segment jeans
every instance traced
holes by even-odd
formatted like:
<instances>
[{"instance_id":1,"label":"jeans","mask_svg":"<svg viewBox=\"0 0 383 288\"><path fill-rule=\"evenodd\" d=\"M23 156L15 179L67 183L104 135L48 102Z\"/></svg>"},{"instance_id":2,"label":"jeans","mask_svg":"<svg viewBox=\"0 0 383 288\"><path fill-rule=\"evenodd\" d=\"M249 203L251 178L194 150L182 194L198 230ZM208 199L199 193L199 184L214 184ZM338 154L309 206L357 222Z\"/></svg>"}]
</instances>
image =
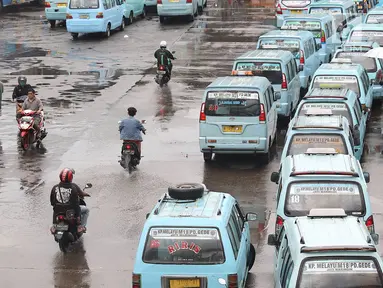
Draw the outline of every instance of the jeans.
<instances>
[{"instance_id":1,"label":"jeans","mask_svg":"<svg viewBox=\"0 0 383 288\"><path fill-rule=\"evenodd\" d=\"M84 227L86 227L88 218L89 216L89 208L87 206L81 205L80 204L81 212L81 225Z\"/></svg>"}]
</instances>

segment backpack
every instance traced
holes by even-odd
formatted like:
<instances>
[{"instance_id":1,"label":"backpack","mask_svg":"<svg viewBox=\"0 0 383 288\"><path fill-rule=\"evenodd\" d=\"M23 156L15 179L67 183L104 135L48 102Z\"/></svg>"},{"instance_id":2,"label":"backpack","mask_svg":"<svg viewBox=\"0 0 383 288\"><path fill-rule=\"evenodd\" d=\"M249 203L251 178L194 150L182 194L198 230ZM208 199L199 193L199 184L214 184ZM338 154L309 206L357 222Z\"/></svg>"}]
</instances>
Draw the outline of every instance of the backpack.
<instances>
[{"instance_id":1,"label":"backpack","mask_svg":"<svg viewBox=\"0 0 383 288\"><path fill-rule=\"evenodd\" d=\"M159 50L158 54L158 58L157 59L158 65L161 65L168 66L169 62L168 56L167 55L166 50L161 50L163 49Z\"/></svg>"}]
</instances>

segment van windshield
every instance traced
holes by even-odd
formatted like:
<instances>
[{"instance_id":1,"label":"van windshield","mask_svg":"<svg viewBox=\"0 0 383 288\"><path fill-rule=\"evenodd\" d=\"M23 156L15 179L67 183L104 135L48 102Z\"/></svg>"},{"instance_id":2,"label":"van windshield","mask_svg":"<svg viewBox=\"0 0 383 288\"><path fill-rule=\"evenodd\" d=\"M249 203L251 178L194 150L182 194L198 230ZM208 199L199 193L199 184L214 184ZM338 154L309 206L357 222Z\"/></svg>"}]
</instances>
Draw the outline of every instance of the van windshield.
<instances>
[{"instance_id":1,"label":"van windshield","mask_svg":"<svg viewBox=\"0 0 383 288\"><path fill-rule=\"evenodd\" d=\"M265 77L269 80L271 84L281 84L282 82L282 71L280 63L264 62L252 62L248 61L246 62L237 62L236 66L236 70L239 71L252 71L254 76L260 76Z\"/></svg>"},{"instance_id":2,"label":"van windshield","mask_svg":"<svg viewBox=\"0 0 383 288\"><path fill-rule=\"evenodd\" d=\"M348 215L359 216L363 216L365 213L365 205L362 192L359 185L353 182L337 182L333 181L329 182L322 181L318 182L310 181L306 182L295 182L289 185L285 201L285 214L289 217L307 216L311 209L319 209L342 208Z\"/></svg>"},{"instance_id":3,"label":"van windshield","mask_svg":"<svg viewBox=\"0 0 383 288\"><path fill-rule=\"evenodd\" d=\"M327 76L317 76L314 78L313 87L311 88L317 88L348 89L352 90L356 93L359 99L360 95L359 82L356 76L336 75L329 75Z\"/></svg>"},{"instance_id":4,"label":"van windshield","mask_svg":"<svg viewBox=\"0 0 383 288\"><path fill-rule=\"evenodd\" d=\"M143 253L143 260L145 263L174 265L183 264L189 264L193 265L204 264L221 264L225 262L225 257L219 231L215 228L189 227L154 227L149 230L147 237L146 244Z\"/></svg>"},{"instance_id":5,"label":"van windshield","mask_svg":"<svg viewBox=\"0 0 383 288\"><path fill-rule=\"evenodd\" d=\"M359 64L360 64L365 67L368 73L369 72L376 72L377 70L376 60L377 59L363 56L366 53L364 52L339 52L336 56L335 58L346 58L351 59L352 63Z\"/></svg>"},{"instance_id":6,"label":"van windshield","mask_svg":"<svg viewBox=\"0 0 383 288\"><path fill-rule=\"evenodd\" d=\"M321 23L320 21L316 21L296 20L286 20L281 29L284 30L295 30L297 29L302 30L306 30L312 32L315 38L321 38Z\"/></svg>"},{"instance_id":7,"label":"van windshield","mask_svg":"<svg viewBox=\"0 0 383 288\"><path fill-rule=\"evenodd\" d=\"M341 135L331 134L295 134L292 138L290 144L287 154L287 156L290 155L304 154L308 148L334 148L338 154L348 154L347 148L344 140Z\"/></svg>"},{"instance_id":8,"label":"van windshield","mask_svg":"<svg viewBox=\"0 0 383 288\"><path fill-rule=\"evenodd\" d=\"M298 116L305 116L309 109L329 109L332 111L333 115L340 115L346 117L349 122L349 123L353 123L353 120L350 112L348 107L345 103L337 102L328 102L324 100L322 100L323 102L318 101L316 102L307 102L302 105L298 113Z\"/></svg>"},{"instance_id":9,"label":"van windshield","mask_svg":"<svg viewBox=\"0 0 383 288\"><path fill-rule=\"evenodd\" d=\"M285 6L291 8L300 8L305 7L311 4L311 0L282 0L281 3Z\"/></svg>"},{"instance_id":10,"label":"van windshield","mask_svg":"<svg viewBox=\"0 0 383 288\"><path fill-rule=\"evenodd\" d=\"M72 9L98 9L99 7L99 0L70 0L69 8Z\"/></svg>"},{"instance_id":11,"label":"van windshield","mask_svg":"<svg viewBox=\"0 0 383 288\"><path fill-rule=\"evenodd\" d=\"M299 281L298 288L309 288L313 287L318 288L338 287L347 288L360 288L364 287L373 288L383 287L381 269L378 262L374 259L370 257L359 257L355 256L351 257L343 257L336 256L332 257L326 257L310 258L304 261L298 276Z\"/></svg>"},{"instance_id":12,"label":"van windshield","mask_svg":"<svg viewBox=\"0 0 383 288\"><path fill-rule=\"evenodd\" d=\"M352 31L349 39L348 42L376 42L381 46L383 46L383 31L363 30L355 30L353 31Z\"/></svg>"},{"instance_id":13,"label":"van windshield","mask_svg":"<svg viewBox=\"0 0 383 288\"><path fill-rule=\"evenodd\" d=\"M369 24L379 24L383 23L383 14L371 14L367 16L366 23Z\"/></svg>"},{"instance_id":14,"label":"van windshield","mask_svg":"<svg viewBox=\"0 0 383 288\"><path fill-rule=\"evenodd\" d=\"M268 50L285 50L289 51L293 54L296 59L299 59L300 55L299 53L300 51L300 45L299 40L291 39L275 39L263 38L265 39L260 39L259 49Z\"/></svg>"},{"instance_id":15,"label":"van windshield","mask_svg":"<svg viewBox=\"0 0 383 288\"><path fill-rule=\"evenodd\" d=\"M241 91L208 91L205 103L205 114L208 116L260 116L260 105L259 94L253 91L249 92Z\"/></svg>"},{"instance_id":16,"label":"van windshield","mask_svg":"<svg viewBox=\"0 0 383 288\"><path fill-rule=\"evenodd\" d=\"M339 7L311 7L309 11L309 14L327 14L333 16L334 24L337 26L342 23L344 19L343 12L343 8Z\"/></svg>"}]
</instances>

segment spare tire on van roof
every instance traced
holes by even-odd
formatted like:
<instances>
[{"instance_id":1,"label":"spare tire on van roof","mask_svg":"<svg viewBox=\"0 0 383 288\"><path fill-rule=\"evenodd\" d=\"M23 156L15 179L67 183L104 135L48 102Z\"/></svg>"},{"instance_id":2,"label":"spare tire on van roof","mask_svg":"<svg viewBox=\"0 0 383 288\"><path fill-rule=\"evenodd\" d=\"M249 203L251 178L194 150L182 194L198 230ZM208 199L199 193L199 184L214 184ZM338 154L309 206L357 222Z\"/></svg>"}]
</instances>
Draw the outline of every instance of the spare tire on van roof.
<instances>
[{"instance_id":1,"label":"spare tire on van roof","mask_svg":"<svg viewBox=\"0 0 383 288\"><path fill-rule=\"evenodd\" d=\"M202 184L196 183L182 183L168 188L168 193L171 198L179 200L195 200L202 197L205 190L205 188Z\"/></svg>"}]
</instances>

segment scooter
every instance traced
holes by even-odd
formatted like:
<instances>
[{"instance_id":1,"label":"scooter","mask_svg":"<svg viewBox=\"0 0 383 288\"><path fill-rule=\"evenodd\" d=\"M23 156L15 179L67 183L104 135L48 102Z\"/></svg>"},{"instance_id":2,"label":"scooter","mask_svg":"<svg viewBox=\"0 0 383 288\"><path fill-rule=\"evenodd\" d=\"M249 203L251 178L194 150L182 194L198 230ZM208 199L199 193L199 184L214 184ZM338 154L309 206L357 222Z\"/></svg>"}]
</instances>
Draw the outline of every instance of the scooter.
<instances>
[{"instance_id":1,"label":"scooter","mask_svg":"<svg viewBox=\"0 0 383 288\"><path fill-rule=\"evenodd\" d=\"M122 146L121 155L121 159L118 161L123 168L128 170L129 174L131 174L133 170L135 170L137 166L138 166L140 162L139 153L138 147L135 141L131 140L124 140ZM146 120L142 120L141 123L144 124L146 123ZM140 131L145 135L146 134L144 131ZM120 123L121 121L117 122Z\"/></svg>"},{"instance_id":2,"label":"scooter","mask_svg":"<svg viewBox=\"0 0 383 288\"><path fill-rule=\"evenodd\" d=\"M35 142L38 149L41 144L41 141L46 137L47 133L44 127L44 115L43 110L40 114L41 120L39 125L40 131L39 133L33 128L35 120L33 116L38 113L31 110L25 110L21 112L22 117L18 120L18 124L20 140L20 145L24 150L28 150Z\"/></svg>"},{"instance_id":3,"label":"scooter","mask_svg":"<svg viewBox=\"0 0 383 288\"><path fill-rule=\"evenodd\" d=\"M160 65L159 65L156 73L155 82L161 86L159 87L163 87L164 84L166 84L170 81L171 77L170 72L168 68L168 66ZM174 54L177 52L173 51L172 50L172 54Z\"/></svg>"},{"instance_id":4,"label":"scooter","mask_svg":"<svg viewBox=\"0 0 383 288\"><path fill-rule=\"evenodd\" d=\"M60 250L65 254L68 250L70 245L80 239L83 234L83 230L78 231L78 226L76 222L75 213L74 209L70 209L63 213L59 213L55 215L56 219L56 224L53 225L50 230L56 242L58 242ZM87 189L92 187L92 183L87 183L83 190ZM80 205L87 206L83 198L80 198Z\"/></svg>"}]
</instances>

